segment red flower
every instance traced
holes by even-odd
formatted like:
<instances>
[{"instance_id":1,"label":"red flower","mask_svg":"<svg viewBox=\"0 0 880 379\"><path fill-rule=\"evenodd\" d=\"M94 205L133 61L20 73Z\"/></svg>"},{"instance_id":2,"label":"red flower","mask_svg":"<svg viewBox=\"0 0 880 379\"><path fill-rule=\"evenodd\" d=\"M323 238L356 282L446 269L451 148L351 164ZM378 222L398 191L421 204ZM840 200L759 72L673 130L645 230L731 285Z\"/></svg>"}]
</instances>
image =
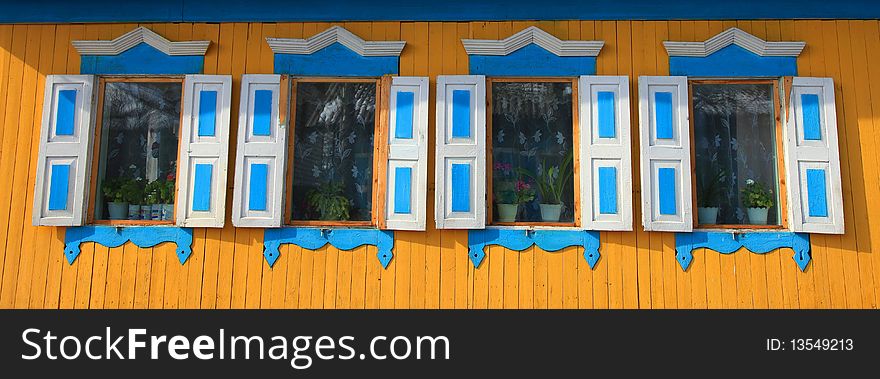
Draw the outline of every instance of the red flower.
<instances>
[{"instance_id":1,"label":"red flower","mask_svg":"<svg viewBox=\"0 0 880 379\"><path fill-rule=\"evenodd\" d=\"M166 177L166 180L169 181L174 181L175 179L175 174L174 172L170 172Z\"/></svg>"}]
</instances>

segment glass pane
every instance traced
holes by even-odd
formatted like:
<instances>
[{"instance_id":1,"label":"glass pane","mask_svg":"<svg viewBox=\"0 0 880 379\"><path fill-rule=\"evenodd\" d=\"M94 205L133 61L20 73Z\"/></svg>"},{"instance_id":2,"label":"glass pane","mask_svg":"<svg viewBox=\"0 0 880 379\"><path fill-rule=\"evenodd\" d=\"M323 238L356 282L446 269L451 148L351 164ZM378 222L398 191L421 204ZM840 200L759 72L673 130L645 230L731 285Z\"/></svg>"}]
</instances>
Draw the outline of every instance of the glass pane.
<instances>
[{"instance_id":1,"label":"glass pane","mask_svg":"<svg viewBox=\"0 0 880 379\"><path fill-rule=\"evenodd\" d=\"M356 221L370 221L372 208L373 146L375 119L376 83L335 82L310 83L298 82L296 88L294 143L292 220Z\"/></svg>"},{"instance_id":2,"label":"glass pane","mask_svg":"<svg viewBox=\"0 0 880 379\"><path fill-rule=\"evenodd\" d=\"M492 188L495 205L493 219L497 222L573 222L575 211L574 207L573 158L572 139L573 135L572 86L570 82L497 82L492 84Z\"/></svg>"},{"instance_id":3,"label":"glass pane","mask_svg":"<svg viewBox=\"0 0 880 379\"><path fill-rule=\"evenodd\" d=\"M134 219L171 220L173 216L182 86L181 82L106 82L104 88L101 130L100 155L95 219Z\"/></svg>"},{"instance_id":4,"label":"glass pane","mask_svg":"<svg viewBox=\"0 0 880 379\"><path fill-rule=\"evenodd\" d=\"M693 84L695 167L699 224L719 224L780 225L778 190L776 127L773 88L773 84ZM717 215L713 221L711 215L717 207ZM766 211L766 222L763 215Z\"/></svg>"}]
</instances>

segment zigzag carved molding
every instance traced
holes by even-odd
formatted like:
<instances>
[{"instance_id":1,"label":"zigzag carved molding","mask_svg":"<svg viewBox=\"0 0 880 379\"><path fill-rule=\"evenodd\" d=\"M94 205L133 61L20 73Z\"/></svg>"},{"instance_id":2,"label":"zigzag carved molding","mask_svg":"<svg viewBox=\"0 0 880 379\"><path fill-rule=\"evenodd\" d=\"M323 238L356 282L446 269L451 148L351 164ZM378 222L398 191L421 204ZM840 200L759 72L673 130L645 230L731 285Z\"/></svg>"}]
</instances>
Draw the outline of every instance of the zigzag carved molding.
<instances>
[{"instance_id":1,"label":"zigzag carved molding","mask_svg":"<svg viewBox=\"0 0 880 379\"><path fill-rule=\"evenodd\" d=\"M462 39L462 43L468 55L485 55L504 56L533 43L554 54L561 57L571 57L575 56L588 57L594 57L598 55L604 45L604 41L591 41L561 40L535 26L531 26L507 38L500 40Z\"/></svg>"},{"instance_id":2,"label":"zigzag carved molding","mask_svg":"<svg viewBox=\"0 0 880 379\"><path fill-rule=\"evenodd\" d=\"M702 42L690 42L668 41L663 42L669 56L702 57L708 56L730 45L734 44L762 57L773 56L784 56L797 57L805 46L805 42L768 42L735 27L726 30Z\"/></svg>"},{"instance_id":3,"label":"zigzag carved molding","mask_svg":"<svg viewBox=\"0 0 880 379\"><path fill-rule=\"evenodd\" d=\"M123 35L112 40L93 40L87 41L83 40L71 42L81 55L117 55L141 43L145 43L153 47L167 55L176 56L181 56L204 55L211 41L185 41L173 42L144 27L138 27L133 30Z\"/></svg>"},{"instance_id":4,"label":"zigzag carved molding","mask_svg":"<svg viewBox=\"0 0 880 379\"><path fill-rule=\"evenodd\" d=\"M362 56L399 56L405 45L406 41L366 41L341 27L335 26L306 39L267 38L267 42L274 53L279 54L298 54L305 55L312 54L332 44L337 42Z\"/></svg>"}]
</instances>

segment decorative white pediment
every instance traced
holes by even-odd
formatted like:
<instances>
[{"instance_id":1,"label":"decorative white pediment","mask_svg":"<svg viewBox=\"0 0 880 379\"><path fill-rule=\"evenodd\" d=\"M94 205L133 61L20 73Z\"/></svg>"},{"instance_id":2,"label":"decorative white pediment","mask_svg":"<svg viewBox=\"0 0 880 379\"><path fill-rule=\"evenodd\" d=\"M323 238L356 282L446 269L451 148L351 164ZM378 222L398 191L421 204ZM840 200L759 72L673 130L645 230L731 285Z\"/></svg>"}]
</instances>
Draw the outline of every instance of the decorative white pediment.
<instances>
[{"instance_id":1,"label":"decorative white pediment","mask_svg":"<svg viewBox=\"0 0 880 379\"><path fill-rule=\"evenodd\" d=\"M485 55L504 56L533 43L554 54L561 57L571 57L575 56L584 57L594 57L598 55L604 45L604 41L591 41L561 40L537 27L531 26L507 38L500 40L462 39L462 43L468 55Z\"/></svg>"},{"instance_id":2,"label":"decorative white pediment","mask_svg":"<svg viewBox=\"0 0 880 379\"><path fill-rule=\"evenodd\" d=\"M281 54L312 54L337 42L358 54L362 56L399 56L407 41L366 41L340 26L334 26L311 37L304 39L267 38L267 42L274 53Z\"/></svg>"},{"instance_id":3,"label":"decorative white pediment","mask_svg":"<svg viewBox=\"0 0 880 379\"><path fill-rule=\"evenodd\" d=\"M805 42L768 42L737 28L733 27L714 36L703 42L689 42L667 41L663 42L669 56L706 57L730 45L734 44L762 57L773 56L782 56L797 57L805 46Z\"/></svg>"},{"instance_id":4,"label":"decorative white pediment","mask_svg":"<svg viewBox=\"0 0 880 379\"><path fill-rule=\"evenodd\" d=\"M145 43L167 55L176 56L181 56L204 55L211 41L185 41L173 42L144 27L138 27L133 30L112 40L72 41L73 45L81 55L117 55L136 46L141 43Z\"/></svg>"}]
</instances>

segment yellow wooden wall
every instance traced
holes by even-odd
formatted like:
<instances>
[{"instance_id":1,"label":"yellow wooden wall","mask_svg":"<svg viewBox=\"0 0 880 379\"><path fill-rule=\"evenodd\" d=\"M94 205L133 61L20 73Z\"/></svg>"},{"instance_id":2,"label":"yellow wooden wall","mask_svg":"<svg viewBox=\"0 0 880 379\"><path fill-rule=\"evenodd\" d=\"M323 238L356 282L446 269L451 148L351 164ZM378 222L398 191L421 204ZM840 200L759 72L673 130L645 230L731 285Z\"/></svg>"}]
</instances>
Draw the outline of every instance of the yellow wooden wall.
<instances>
[{"instance_id":1,"label":"yellow wooden wall","mask_svg":"<svg viewBox=\"0 0 880 379\"><path fill-rule=\"evenodd\" d=\"M468 62L460 38L501 39L534 24L562 39L605 40L597 68L599 75L630 75L631 94L636 95L638 75L668 75L668 58L662 46L663 40L702 41L734 25L763 39L807 41L798 63L800 76L834 77L840 138L846 231L842 236L812 235L812 261L806 272L799 272L788 248L760 256L743 251L728 255L699 249L689 270L683 273L674 258L674 234L643 232L601 232L601 259L591 271L576 247L549 254L534 247L521 253L491 246L481 268L474 269L467 257L466 231L397 232L392 264L383 271L371 246L343 252L331 247L312 252L292 245L283 245L278 263L271 270L262 258L262 229L234 229L227 218L225 229L194 229L193 255L181 266L170 243L145 250L130 244L115 249L87 243L74 265L68 265L63 254L64 228L33 227L30 222L45 74L78 73L80 59L70 40L112 39L134 28L135 24L0 25L0 246L0 308L682 308L876 308L880 300L880 217L871 217L880 207L880 22L876 21L679 21L437 22L144 24L170 40L212 40L205 59L205 74L232 74L234 83L232 104L237 107L241 74L273 72L273 58L264 37L306 38L333 25L341 25L366 40L407 40L400 62L400 75L431 76L432 116L435 75L468 73ZM639 204L639 171L634 167L634 204ZM433 188L429 188L428 226L433 227ZM637 105L632 103L632 128L638 129ZM234 141L238 112L232 112L232 135ZM633 150L637 154L638 133L634 133Z\"/></svg>"}]
</instances>

